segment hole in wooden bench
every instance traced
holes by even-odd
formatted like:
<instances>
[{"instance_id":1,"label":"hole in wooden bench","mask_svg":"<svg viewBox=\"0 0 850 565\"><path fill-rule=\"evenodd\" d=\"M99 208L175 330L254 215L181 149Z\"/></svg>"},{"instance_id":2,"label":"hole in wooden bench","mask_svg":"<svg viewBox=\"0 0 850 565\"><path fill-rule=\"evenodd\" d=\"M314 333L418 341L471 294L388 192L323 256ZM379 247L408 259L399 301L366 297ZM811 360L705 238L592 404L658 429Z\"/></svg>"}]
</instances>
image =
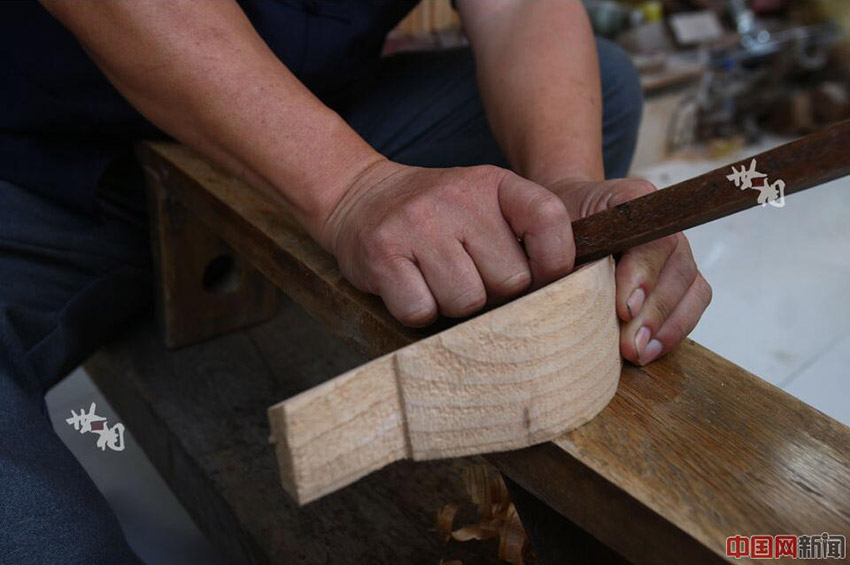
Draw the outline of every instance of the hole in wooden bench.
<instances>
[{"instance_id":1,"label":"hole in wooden bench","mask_svg":"<svg viewBox=\"0 0 850 565\"><path fill-rule=\"evenodd\" d=\"M240 266L233 256L225 254L216 257L210 261L204 270L203 277L203 288L205 292L209 294L220 295L231 293L237 290L241 284L242 274L242 270Z\"/></svg>"}]
</instances>

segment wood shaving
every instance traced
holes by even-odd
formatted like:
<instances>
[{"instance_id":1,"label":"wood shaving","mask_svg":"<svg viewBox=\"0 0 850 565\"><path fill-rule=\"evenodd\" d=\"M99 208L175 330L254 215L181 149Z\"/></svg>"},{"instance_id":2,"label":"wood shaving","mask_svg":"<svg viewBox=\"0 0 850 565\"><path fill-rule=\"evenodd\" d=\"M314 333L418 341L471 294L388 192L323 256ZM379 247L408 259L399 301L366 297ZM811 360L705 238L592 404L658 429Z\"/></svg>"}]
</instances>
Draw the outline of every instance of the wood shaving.
<instances>
[{"instance_id":1,"label":"wood shaving","mask_svg":"<svg viewBox=\"0 0 850 565\"><path fill-rule=\"evenodd\" d=\"M502 522L499 534L500 538L499 555L500 559L514 565L524 565L524 556L528 542L528 538L519 518L518 514L513 504L511 502L506 517Z\"/></svg>"},{"instance_id":2,"label":"wood shaving","mask_svg":"<svg viewBox=\"0 0 850 565\"><path fill-rule=\"evenodd\" d=\"M460 508L459 504L451 503L447 504L437 511L437 529L458 542L499 538L499 559L514 565L526 565L536 561L533 549L530 544L515 507L511 500L506 486L499 473L494 469L486 465L472 465L463 469L463 483L471 501L477 508L479 518L477 523L467 524L457 529L452 530L456 515ZM462 565L461 561L440 561L442 565Z\"/></svg>"},{"instance_id":3,"label":"wood shaving","mask_svg":"<svg viewBox=\"0 0 850 565\"><path fill-rule=\"evenodd\" d=\"M458 504L450 503L445 505L437 511L437 516L436 521L438 530L442 532L446 535L446 539L451 536L455 517L459 508Z\"/></svg>"},{"instance_id":4,"label":"wood shaving","mask_svg":"<svg viewBox=\"0 0 850 565\"><path fill-rule=\"evenodd\" d=\"M479 540L494 538L498 536L501 528L501 520L498 518L488 520L483 520L476 524L470 524L452 532L452 536L455 540L463 542L474 539Z\"/></svg>"}]
</instances>

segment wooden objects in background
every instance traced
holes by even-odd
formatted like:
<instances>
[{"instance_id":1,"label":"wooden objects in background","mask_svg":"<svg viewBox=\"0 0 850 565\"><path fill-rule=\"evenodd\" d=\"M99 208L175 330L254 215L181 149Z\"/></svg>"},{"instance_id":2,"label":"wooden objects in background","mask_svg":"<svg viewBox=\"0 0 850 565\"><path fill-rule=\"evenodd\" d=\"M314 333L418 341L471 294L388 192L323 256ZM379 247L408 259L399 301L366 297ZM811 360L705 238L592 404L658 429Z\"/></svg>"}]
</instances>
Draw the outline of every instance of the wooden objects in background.
<instances>
[{"instance_id":1,"label":"wooden objects in background","mask_svg":"<svg viewBox=\"0 0 850 565\"><path fill-rule=\"evenodd\" d=\"M253 266L238 255L219 237L185 208L149 170L148 175L152 229L152 245L154 260L157 312L161 322L165 341L168 347L178 347L197 342L233 330L267 320L274 315L278 301L278 291Z\"/></svg>"},{"instance_id":2,"label":"wooden objects in background","mask_svg":"<svg viewBox=\"0 0 850 565\"><path fill-rule=\"evenodd\" d=\"M621 365L619 350L619 326L615 309L614 264L609 257L590 265L549 286L371 362L270 408L271 441L275 444L284 487L301 505L342 487L394 461L406 458L426 460L521 448L552 439L592 418L606 405L616 391Z\"/></svg>"}]
</instances>

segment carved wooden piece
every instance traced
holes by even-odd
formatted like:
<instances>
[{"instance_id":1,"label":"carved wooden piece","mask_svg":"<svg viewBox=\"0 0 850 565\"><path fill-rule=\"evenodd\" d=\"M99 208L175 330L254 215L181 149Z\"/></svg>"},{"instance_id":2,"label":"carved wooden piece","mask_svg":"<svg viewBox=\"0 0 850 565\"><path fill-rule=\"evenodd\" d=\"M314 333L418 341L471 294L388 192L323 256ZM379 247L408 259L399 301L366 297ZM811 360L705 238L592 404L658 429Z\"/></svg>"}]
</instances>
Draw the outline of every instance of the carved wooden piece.
<instances>
[{"instance_id":1,"label":"carved wooden piece","mask_svg":"<svg viewBox=\"0 0 850 565\"><path fill-rule=\"evenodd\" d=\"M168 189L154 176L148 174L152 245L155 272L157 313L162 327L165 342L168 347L180 347L269 319L274 315L278 300L278 290L250 264L168 193Z\"/></svg>"},{"instance_id":2,"label":"carved wooden piece","mask_svg":"<svg viewBox=\"0 0 850 565\"><path fill-rule=\"evenodd\" d=\"M621 364L619 352L619 328L615 310L614 264L608 257L538 291L371 362L270 408L271 440L275 444L284 487L301 505L342 487L379 468L402 458L425 460L521 448L552 439L592 418L607 404L616 390Z\"/></svg>"}]
</instances>

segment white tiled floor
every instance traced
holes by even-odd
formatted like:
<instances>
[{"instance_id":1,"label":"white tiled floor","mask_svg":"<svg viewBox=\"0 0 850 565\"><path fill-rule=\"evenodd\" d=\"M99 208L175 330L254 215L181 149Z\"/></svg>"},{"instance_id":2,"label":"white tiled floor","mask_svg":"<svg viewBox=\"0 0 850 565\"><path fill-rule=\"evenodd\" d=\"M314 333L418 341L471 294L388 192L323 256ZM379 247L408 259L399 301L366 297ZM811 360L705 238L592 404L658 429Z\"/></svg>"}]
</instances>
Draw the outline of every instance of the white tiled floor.
<instances>
[{"instance_id":1,"label":"white tiled floor","mask_svg":"<svg viewBox=\"0 0 850 565\"><path fill-rule=\"evenodd\" d=\"M753 209L688 231L698 264L714 289L714 301L691 337L712 350L795 395L845 424L850 424L850 253L850 177L789 197L784 208ZM146 562L158 565L220 564L220 557L214 552L129 434L125 452L99 452L90 436L82 436L63 421L72 411L97 403L98 411L114 423L118 419L83 371L77 371L48 394L48 402L56 429L103 491L121 521L131 545ZM673 160L635 172L664 187L735 160L734 155L715 161ZM740 157L757 152L752 147Z\"/></svg>"}]
</instances>

